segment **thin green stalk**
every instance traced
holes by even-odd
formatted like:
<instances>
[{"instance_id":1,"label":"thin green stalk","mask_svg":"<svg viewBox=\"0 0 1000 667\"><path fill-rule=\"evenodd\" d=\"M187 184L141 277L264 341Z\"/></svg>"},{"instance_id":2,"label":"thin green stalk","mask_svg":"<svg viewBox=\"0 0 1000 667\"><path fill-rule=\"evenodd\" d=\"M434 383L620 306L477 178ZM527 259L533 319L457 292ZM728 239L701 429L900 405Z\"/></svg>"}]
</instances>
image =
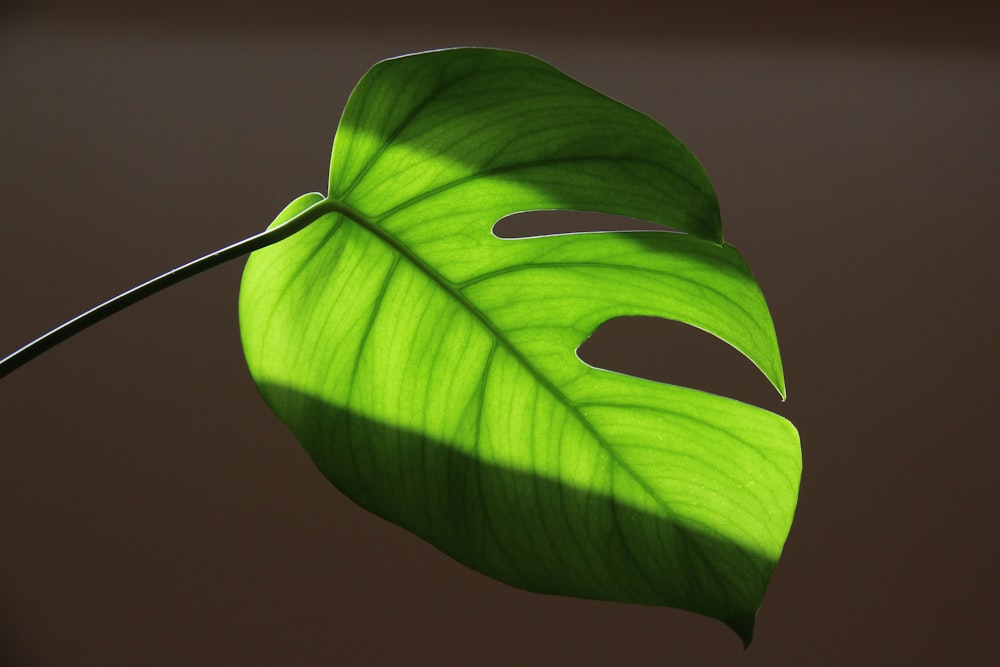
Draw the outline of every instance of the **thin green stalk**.
<instances>
[{"instance_id":1,"label":"thin green stalk","mask_svg":"<svg viewBox=\"0 0 1000 667\"><path fill-rule=\"evenodd\" d=\"M339 208L325 198L278 226L189 262L128 290L98 305L51 330L4 358L0 362L0 378L4 377L51 348L79 333L90 326L166 288L211 268L288 238L325 214Z\"/></svg>"}]
</instances>

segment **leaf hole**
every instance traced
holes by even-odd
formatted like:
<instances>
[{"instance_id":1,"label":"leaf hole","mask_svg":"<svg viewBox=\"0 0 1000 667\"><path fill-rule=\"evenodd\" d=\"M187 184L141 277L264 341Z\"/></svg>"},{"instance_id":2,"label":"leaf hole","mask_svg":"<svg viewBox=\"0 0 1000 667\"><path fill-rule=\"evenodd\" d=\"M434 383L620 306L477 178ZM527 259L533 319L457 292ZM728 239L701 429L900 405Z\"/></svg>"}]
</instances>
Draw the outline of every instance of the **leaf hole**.
<instances>
[{"instance_id":1,"label":"leaf hole","mask_svg":"<svg viewBox=\"0 0 1000 667\"><path fill-rule=\"evenodd\" d=\"M759 370L742 354L715 336L687 324L661 318L632 316L617 318L602 325L577 349L578 356L589 365L634 376L708 392L760 406L775 406L781 402L778 394Z\"/></svg>"},{"instance_id":2,"label":"leaf hole","mask_svg":"<svg viewBox=\"0 0 1000 667\"><path fill-rule=\"evenodd\" d=\"M577 232L616 231L678 231L662 225L624 216L585 211L544 210L520 212L500 219L494 226L492 231L498 238L523 238Z\"/></svg>"}]
</instances>

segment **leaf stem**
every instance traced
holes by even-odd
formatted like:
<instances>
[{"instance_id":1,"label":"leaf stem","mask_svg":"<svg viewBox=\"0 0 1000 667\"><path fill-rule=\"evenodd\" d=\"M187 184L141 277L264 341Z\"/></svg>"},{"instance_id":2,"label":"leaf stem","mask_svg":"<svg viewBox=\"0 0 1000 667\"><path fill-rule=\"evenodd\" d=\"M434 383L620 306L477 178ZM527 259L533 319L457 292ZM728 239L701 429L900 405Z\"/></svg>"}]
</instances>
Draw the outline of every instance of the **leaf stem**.
<instances>
[{"instance_id":1,"label":"leaf stem","mask_svg":"<svg viewBox=\"0 0 1000 667\"><path fill-rule=\"evenodd\" d=\"M216 266L288 238L331 210L324 198L282 224L182 265L130 289L92 308L51 330L0 360L0 378L4 377L38 356L96 323L168 287Z\"/></svg>"}]
</instances>

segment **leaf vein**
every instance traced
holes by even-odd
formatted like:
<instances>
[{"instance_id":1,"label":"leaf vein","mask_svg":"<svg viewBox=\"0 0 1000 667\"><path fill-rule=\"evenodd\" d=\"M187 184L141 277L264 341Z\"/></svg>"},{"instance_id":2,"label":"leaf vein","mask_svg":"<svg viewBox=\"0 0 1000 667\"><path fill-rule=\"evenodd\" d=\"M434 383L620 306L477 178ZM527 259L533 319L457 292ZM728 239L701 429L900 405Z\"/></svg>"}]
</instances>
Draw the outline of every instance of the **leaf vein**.
<instances>
[{"instance_id":1,"label":"leaf vein","mask_svg":"<svg viewBox=\"0 0 1000 667\"><path fill-rule=\"evenodd\" d=\"M614 447L583 414L578 405L541 373L494 323L491 319L461 292L456 285L443 276L392 235L367 218L352 211L348 214L358 225L367 230L409 261L470 313L519 364L535 379L536 383L560 403L609 455L613 462L623 469L657 504L670 517L676 519L675 513L669 505L630 464L621 457Z\"/></svg>"}]
</instances>

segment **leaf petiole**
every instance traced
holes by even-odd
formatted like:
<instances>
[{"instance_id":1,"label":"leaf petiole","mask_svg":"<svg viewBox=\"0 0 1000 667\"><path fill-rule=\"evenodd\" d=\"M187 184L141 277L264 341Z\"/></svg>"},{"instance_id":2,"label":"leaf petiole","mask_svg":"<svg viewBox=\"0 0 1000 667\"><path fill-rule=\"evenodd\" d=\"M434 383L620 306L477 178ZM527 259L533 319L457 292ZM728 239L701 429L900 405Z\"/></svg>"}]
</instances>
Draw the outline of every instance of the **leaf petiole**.
<instances>
[{"instance_id":1,"label":"leaf petiole","mask_svg":"<svg viewBox=\"0 0 1000 667\"><path fill-rule=\"evenodd\" d=\"M298 214L284 223L172 269L124 292L92 308L51 330L0 360L0 378L4 377L38 356L96 323L166 288L209 269L273 244L289 237L307 226L331 210L330 201L324 198Z\"/></svg>"}]
</instances>

